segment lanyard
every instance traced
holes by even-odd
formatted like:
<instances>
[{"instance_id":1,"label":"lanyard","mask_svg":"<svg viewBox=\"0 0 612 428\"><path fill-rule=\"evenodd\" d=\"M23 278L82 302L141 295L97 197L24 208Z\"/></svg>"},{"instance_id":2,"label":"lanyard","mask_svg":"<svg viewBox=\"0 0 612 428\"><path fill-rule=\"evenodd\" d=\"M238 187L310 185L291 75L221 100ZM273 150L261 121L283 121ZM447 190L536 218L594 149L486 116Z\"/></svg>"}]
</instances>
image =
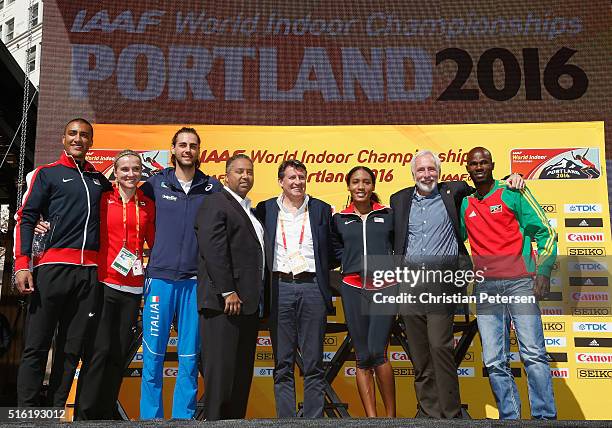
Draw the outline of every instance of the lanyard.
<instances>
[{"instance_id":1,"label":"lanyard","mask_svg":"<svg viewBox=\"0 0 612 428\"><path fill-rule=\"evenodd\" d=\"M134 195L135 206L136 218L136 239L137 245L136 254L138 257L138 247L140 244L139 234L140 232L139 204L138 200L137 191ZM123 246L127 248L127 241L128 237L127 226L127 205L125 201L120 197L122 201L123 213L123 219L124 237Z\"/></svg>"},{"instance_id":2,"label":"lanyard","mask_svg":"<svg viewBox=\"0 0 612 428\"><path fill-rule=\"evenodd\" d=\"M301 250L302 247L305 230L306 219L308 218L308 206L306 205L302 223L300 236L299 241L299 249ZM284 221L281 214L279 219L280 221L283 245L286 252L287 250L286 234L285 232Z\"/></svg>"}]
</instances>

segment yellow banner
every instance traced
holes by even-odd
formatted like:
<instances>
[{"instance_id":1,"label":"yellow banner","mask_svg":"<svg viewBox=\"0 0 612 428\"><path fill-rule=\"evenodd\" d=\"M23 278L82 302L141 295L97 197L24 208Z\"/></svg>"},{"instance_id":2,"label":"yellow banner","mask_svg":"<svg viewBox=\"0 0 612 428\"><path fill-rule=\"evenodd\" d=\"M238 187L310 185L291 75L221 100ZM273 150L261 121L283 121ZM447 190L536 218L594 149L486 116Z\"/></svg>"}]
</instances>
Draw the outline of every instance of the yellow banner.
<instances>
[{"instance_id":1,"label":"yellow banner","mask_svg":"<svg viewBox=\"0 0 612 428\"><path fill-rule=\"evenodd\" d=\"M612 379L612 318L610 314L609 274L606 256L611 250L603 122L553 123L406 126L314 126L310 127L194 125L202 138L201 151L202 171L223 179L226 158L236 153L248 154L255 162L255 185L249 196L255 203L278 195L277 168L282 160L293 158L303 161L308 169L307 193L331 203L338 211L346 205L348 196L344 176L353 166L364 164L378 172L376 190L385 204L391 194L414 183L410 171L410 161L418 150L429 149L439 153L442 164L441 180L469 180L465 167L465 155L474 146L484 146L491 151L495 165L495 177L501 178L513 171L523 173L529 187L547 214L559 237L559 258L552 277L551 300L542 303L546 345L551 357L554 390L560 419L609 419L609 391ZM168 164L171 141L178 125L111 125L97 124L95 128L95 144L88 157L99 169L111 172L113 152L126 148L143 151L146 170L151 173ZM481 346L477 335L459 371L462 401L473 418L497 417L494 399L483 371ZM249 417L275 417L272 374L273 362L269 333L261 331L258 342L256 366L248 413ZM389 355L396 373L398 417L412 417L416 412L412 365L400 346L389 346ZM354 384L354 361L348 361L332 384L340 398L348 403L351 416L365 416ZM121 400L130 417L137 418L140 383L137 371L124 379ZM512 363L522 400L523 416L529 415L525 373L513 338ZM344 334L332 334L325 339L326 360L332 357L344 339ZM164 382L166 415L170 415L174 371L169 369ZM336 299L337 315L329 320L343 322L341 303ZM302 380L297 378L298 401L303 400ZM378 395L379 414L385 413ZM135 360L133 367L138 371L142 364Z\"/></svg>"}]
</instances>

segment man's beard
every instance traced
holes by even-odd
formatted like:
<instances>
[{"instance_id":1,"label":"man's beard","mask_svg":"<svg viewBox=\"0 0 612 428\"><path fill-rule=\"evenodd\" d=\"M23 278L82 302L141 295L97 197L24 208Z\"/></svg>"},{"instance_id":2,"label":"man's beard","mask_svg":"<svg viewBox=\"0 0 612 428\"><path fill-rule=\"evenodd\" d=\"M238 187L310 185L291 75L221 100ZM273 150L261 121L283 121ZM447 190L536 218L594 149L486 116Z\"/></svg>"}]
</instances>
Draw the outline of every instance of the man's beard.
<instances>
[{"instance_id":1,"label":"man's beard","mask_svg":"<svg viewBox=\"0 0 612 428\"><path fill-rule=\"evenodd\" d=\"M437 181L434 181L430 184L426 184L417 181L415 184L420 193L427 194L431 193L435 189L437 185Z\"/></svg>"}]
</instances>

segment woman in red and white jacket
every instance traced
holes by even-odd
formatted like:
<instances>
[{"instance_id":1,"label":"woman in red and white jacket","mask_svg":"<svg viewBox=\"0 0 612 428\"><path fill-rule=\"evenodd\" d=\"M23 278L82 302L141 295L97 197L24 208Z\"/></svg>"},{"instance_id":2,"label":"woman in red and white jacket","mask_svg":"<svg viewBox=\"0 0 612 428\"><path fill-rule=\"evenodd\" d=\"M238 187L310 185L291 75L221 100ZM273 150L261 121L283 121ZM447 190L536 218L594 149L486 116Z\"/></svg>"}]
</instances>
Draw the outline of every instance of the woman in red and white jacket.
<instances>
[{"instance_id":1,"label":"woman in red and white jacket","mask_svg":"<svg viewBox=\"0 0 612 428\"><path fill-rule=\"evenodd\" d=\"M379 304L381 299L375 297L394 293L397 287L387 283L379 283L372 275L374 271L393 268L393 213L391 209L380 204L379 198L375 193L375 176L372 170L364 166L356 166L345 176L352 203L344 210L334 214L332 224L332 240L336 257L340 260L343 280L340 290L346 323L354 345L356 360L356 381L360 397L367 417L376 417L376 405L374 376L375 374L388 417L396 417L395 388L393 370L386 356L386 350L397 311L396 305Z\"/></svg>"},{"instance_id":2,"label":"woman in red and white jacket","mask_svg":"<svg viewBox=\"0 0 612 428\"><path fill-rule=\"evenodd\" d=\"M145 240L151 248L154 240L155 203L138 188L142 170L142 162L139 154L131 150L123 150L116 155L114 162L114 173L116 180L113 190L103 193L100 203L100 247L98 259L98 277L100 284L100 294L94 320L85 349L77 387L75 419L115 419L116 403L123 376L123 371L130 347L134 339L144 283L143 258L143 248Z\"/></svg>"}]
</instances>

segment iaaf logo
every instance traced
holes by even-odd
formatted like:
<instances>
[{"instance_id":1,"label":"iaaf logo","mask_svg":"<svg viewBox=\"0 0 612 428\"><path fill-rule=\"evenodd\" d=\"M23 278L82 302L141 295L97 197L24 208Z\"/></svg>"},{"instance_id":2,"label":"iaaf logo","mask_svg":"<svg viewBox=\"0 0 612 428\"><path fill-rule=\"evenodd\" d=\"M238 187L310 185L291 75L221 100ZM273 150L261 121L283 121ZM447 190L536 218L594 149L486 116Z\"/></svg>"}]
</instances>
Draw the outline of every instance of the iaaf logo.
<instances>
[{"instance_id":1,"label":"iaaf logo","mask_svg":"<svg viewBox=\"0 0 612 428\"><path fill-rule=\"evenodd\" d=\"M356 375L356 368L354 367L345 367L344 370L344 375L347 377L355 377Z\"/></svg>"},{"instance_id":2,"label":"iaaf logo","mask_svg":"<svg viewBox=\"0 0 612 428\"><path fill-rule=\"evenodd\" d=\"M599 204L564 204L564 209L565 213L602 213L602 206Z\"/></svg>"},{"instance_id":3,"label":"iaaf logo","mask_svg":"<svg viewBox=\"0 0 612 428\"><path fill-rule=\"evenodd\" d=\"M608 332L612 331L612 322L595 323L589 322L573 322L573 332Z\"/></svg>"},{"instance_id":4,"label":"iaaf logo","mask_svg":"<svg viewBox=\"0 0 612 428\"><path fill-rule=\"evenodd\" d=\"M406 352L402 351L391 351L393 352L389 352L389 357L390 361L410 361L410 359Z\"/></svg>"},{"instance_id":5,"label":"iaaf logo","mask_svg":"<svg viewBox=\"0 0 612 428\"><path fill-rule=\"evenodd\" d=\"M566 233L566 240L569 242L604 242L604 233Z\"/></svg>"},{"instance_id":6,"label":"iaaf logo","mask_svg":"<svg viewBox=\"0 0 612 428\"><path fill-rule=\"evenodd\" d=\"M545 346L548 347L566 347L567 345L566 337L545 337Z\"/></svg>"},{"instance_id":7,"label":"iaaf logo","mask_svg":"<svg viewBox=\"0 0 612 428\"><path fill-rule=\"evenodd\" d=\"M545 306L541 307L541 315L544 316L550 316L563 315L563 308L561 307Z\"/></svg>"},{"instance_id":8,"label":"iaaf logo","mask_svg":"<svg viewBox=\"0 0 612 428\"><path fill-rule=\"evenodd\" d=\"M269 336L258 336L256 344L258 345L256 346L272 346L271 339Z\"/></svg>"},{"instance_id":9,"label":"iaaf logo","mask_svg":"<svg viewBox=\"0 0 612 428\"><path fill-rule=\"evenodd\" d=\"M457 376L460 377L474 377L475 375L475 371L474 367L461 367L457 368Z\"/></svg>"},{"instance_id":10,"label":"iaaf logo","mask_svg":"<svg viewBox=\"0 0 612 428\"><path fill-rule=\"evenodd\" d=\"M178 372L178 368L174 367L167 367L163 369L163 377L177 377Z\"/></svg>"},{"instance_id":11,"label":"iaaf logo","mask_svg":"<svg viewBox=\"0 0 612 428\"><path fill-rule=\"evenodd\" d=\"M606 364L612 363L612 354L606 353L607 354L601 353L576 353L576 362L581 363L608 363Z\"/></svg>"},{"instance_id":12,"label":"iaaf logo","mask_svg":"<svg viewBox=\"0 0 612 428\"><path fill-rule=\"evenodd\" d=\"M609 294L606 292L575 292L571 294L572 300L578 302L604 302L609 301Z\"/></svg>"},{"instance_id":13,"label":"iaaf logo","mask_svg":"<svg viewBox=\"0 0 612 428\"><path fill-rule=\"evenodd\" d=\"M550 368L551 377L554 378L569 378L569 369L565 368Z\"/></svg>"},{"instance_id":14,"label":"iaaf logo","mask_svg":"<svg viewBox=\"0 0 612 428\"><path fill-rule=\"evenodd\" d=\"M607 271L608 267L606 262L568 262L567 267L568 271L585 272L596 272Z\"/></svg>"},{"instance_id":15,"label":"iaaf logo","mask_svg":"<svg viewBox=\"0 0 612 428\"><path fill-rule=\"evenodd\" d=\"M253 373L255 377L271 377L273 376L274 368L272 367L254 367L254 371Z\"/></svg>"}]
</instances>

